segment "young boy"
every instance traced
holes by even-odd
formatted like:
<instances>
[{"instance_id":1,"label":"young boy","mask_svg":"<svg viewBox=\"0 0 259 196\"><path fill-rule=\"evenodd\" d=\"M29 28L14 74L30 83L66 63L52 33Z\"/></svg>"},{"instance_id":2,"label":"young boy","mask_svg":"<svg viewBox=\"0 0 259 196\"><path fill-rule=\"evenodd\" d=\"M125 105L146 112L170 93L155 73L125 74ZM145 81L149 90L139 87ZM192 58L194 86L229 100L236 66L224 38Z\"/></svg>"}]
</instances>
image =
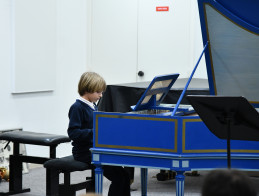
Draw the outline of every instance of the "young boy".
<instances>
[{"instance_id":1,"label":"young boy","mask_svg":"<svg viewBox=\"0 0 259 196\"><path fill-rule=\"evenodd\" d=\"M95 104L102 96L103 91L105 91L106 87L106 83L104 79L98 74L93 72L84 72L81 77L78 84L78 92L80 96L76 101L70 108L68 116L69 118L68 135L72 141L73 148L72 151L75 160L91 164L91 154L90 149L93 145L93 112L97 110L97 106ZM111 181L108 196L130 196L130 179L127 172L121 167L115 166L103 166L103 173L105 177Z\"/></svg>"}]
</instances>

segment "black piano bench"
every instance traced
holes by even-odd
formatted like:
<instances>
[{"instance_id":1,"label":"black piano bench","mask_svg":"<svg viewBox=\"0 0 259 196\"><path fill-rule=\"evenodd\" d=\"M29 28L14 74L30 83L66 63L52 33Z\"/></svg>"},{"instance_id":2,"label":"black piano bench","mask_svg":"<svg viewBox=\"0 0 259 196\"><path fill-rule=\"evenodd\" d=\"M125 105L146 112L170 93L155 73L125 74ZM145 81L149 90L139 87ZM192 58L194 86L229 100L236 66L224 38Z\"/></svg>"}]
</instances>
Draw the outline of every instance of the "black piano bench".
<instances>
[{"instance_id":1,"label":"black piano bench","mask_svg":"<svg viewBox=\"0 0 259 196\"><path fill-rule=\"evenodd\" d=\"M58 158L50 160L44 163L44 167L50 171L49 178L47 179L49 187L47 187L47 196L76 196L76 191L84 189L88 192L94 192L94 169L93 165L91 165L78 161L74 160L73 156L71 155L72 156L67 156L62 158ZM71 184L71 172L89 170L91 169L91 175L90 177L86 177L86 181L75 184ZM64 174L64 182L63 184L59 184L59 176L60 172Z\"/></svg>"},{"instance_id":2,"label":"black piano bench","mask_svg":"<svg viewBox=\"0 0 259 196\"><path fill-rule=\"evenodd\" d=\"M70 140L67 136L51 134L34 132L26 131L14 130L16 131L11 131L5 132L0 134L0 140L6 140L13 143L13 153L10 157L9 164L10 175L9 186L9 192L0 192L0 196L5 195L12 195L31 191L30 188L24 189L22 183L22 163L24 162L31 163L42 164L51 159L56 158L56 148L59 144L63 143L70 142ZM20 144L27 144L45 146L49 147L49 156L45 157L37 156L32 156L24 155L20 154ZM46 175L48 180L49 172L47 169ZM48 182L46 179L46 183Z\"/></svg>"}]
</instances>

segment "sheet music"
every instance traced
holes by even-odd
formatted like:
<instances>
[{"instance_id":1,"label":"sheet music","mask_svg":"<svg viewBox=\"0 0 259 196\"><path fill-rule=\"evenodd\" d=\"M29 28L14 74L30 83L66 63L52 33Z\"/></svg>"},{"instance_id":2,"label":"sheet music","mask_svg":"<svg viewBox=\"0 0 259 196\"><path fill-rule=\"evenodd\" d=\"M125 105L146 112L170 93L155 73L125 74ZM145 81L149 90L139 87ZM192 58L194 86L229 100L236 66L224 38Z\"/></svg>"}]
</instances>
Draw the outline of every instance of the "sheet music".
<instances>
[{"instance_id":1,"label":"sheet music","mask_svg":"<svg viewBox=\"0 0 259 196\"><path fill-rule=\"evenodd\" d=\"M188 111L192 110L193 110L193 109L192 105L186 104L180 104L178 108L183 109L190 110ZM161 107L171 107L173 108L177 105L175 104L160 104Z\"/></svg>"}]
</instances>

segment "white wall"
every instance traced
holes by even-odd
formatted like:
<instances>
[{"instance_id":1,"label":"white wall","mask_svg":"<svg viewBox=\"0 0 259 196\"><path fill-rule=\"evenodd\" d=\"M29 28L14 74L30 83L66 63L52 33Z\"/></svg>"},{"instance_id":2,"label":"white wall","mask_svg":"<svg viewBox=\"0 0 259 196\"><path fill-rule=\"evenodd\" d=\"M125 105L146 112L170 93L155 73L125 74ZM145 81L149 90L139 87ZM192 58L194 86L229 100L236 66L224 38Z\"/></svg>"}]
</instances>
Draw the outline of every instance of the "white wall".
<instances>
[{"instance_id":1,"label":"white wall","mask_svg":"<svg viewBox=\"0 0 259 196\"><path fill-rule=\"evenodd\" d=\"M155 76L173 73L179 73L181 78L188 78L190 75L199 57L202 50L202 43L199 18L198 9L196 0L165 0L161 1L153 0L109 0L105 1L99 0L92 0L92 23L91 27L92 31L91 66L93 70L105 76L106 80L109 84L128 83L143 81L151 81ZM204 60L203 58L194 77L198 78L207 78ZM156 11L157 6L168 6L170 10L163 12ZM141 77L137 76L139 71L146 73Z\"/></svg>"},{"instance_id":2,"label":"white wall","mask_svg":"<svg viewBox=\"0 0 259 196\"><path fill-rule=\"evenodd\" d=\"M197 0L192 0L191 3L191 11L192 11L190 15L191 19L190 28L190 40L192 40L192 42L190 42L191 54L191 65L190 65L192 68L193 69L197 62L200 56L203 49L202 37L201 33L200 20L198 9L198 7ZM194 75L194 78L202 78L207 79L207 72L205 60L205 56L203 53L203 56L200 62Z\"/></svg>"},{"instance_id":3,"label":"white wall","mask_svg":"<svg viewBox=\"0 0 259 196\"><path fill-rule=\"evenodd\" d=\"M80 75L87 70L86 59L86 44L87 30L86 26L87 16L87 2L84 0L57 0L57 18L52 18L57 21L56 34L57 50L57 55L56 70L55 89L51 92L42 92L19 94L12 94L12 77L11 58L12 54L11 25L11 14L14 4L14 0L2 0L0 3L0 24L1 28L0 35L0 82L1 80L0 91L1 98L0 105L0 130L16 127L21 127L25 130L29 131L42 132L66 135L66 131L68 123L67 113L70 106L75 100L77 96L77 85ZM46 147L41 147L28 145L27 150L28 154L35 155L43 154L47 155L50 150ZM71 154L71 144L63 144L57 148L58 156L62 156ZM30 5L26 5L31 9ZM44 32L42 32L44 38Z\"/></svg>"},{"instance_id":4,"label":"white wall","mask_svg":"<svg viewBox=\"0 0 259 196\"><path fill-rule=\"evenodd\" d=\"M4 128L13 127L17 127L21 126L21 119L17 111L16 104L11 94L11 85L12 83L10 79L11 77L11 30L10 32L11 26L11 9L12 1L6 0L2 0L4 1L0 1L0 28L1 26L0 35L0 69L1 67L0 76L0 95L1 99L0 104L1 104L0 115L0 127Z\"/></svg>"},{"instance_id":5,"label":"white wall","mask_svg":"<svg viewBox=\"0 0 259 196\"><path fill-rule=\"evenodd\" d=\"M12 80L13 84L13 93L34 92L53 90L55 86L56 66L56 48L57 32L56 34L57 19L57 4L56 0L23 0L19 1L13 1L11 21L12 27L11 31L12 33L12 60L13 76Z\"/></svg>"},{"instance_id":6,"label":"white wall","mask_svg":"<svg viewBox=\"0 0 259 196\"><path fill-rule=\"evenodd\" d=\"M92 36L91 34L92 41L90 66L94 71L99 73L104 76L108 84L125 83L136 82L137 47L138 39L137 32L138 10L138 4L139 0L92 0L91 28Z\"/></svg>"}]
</instances>

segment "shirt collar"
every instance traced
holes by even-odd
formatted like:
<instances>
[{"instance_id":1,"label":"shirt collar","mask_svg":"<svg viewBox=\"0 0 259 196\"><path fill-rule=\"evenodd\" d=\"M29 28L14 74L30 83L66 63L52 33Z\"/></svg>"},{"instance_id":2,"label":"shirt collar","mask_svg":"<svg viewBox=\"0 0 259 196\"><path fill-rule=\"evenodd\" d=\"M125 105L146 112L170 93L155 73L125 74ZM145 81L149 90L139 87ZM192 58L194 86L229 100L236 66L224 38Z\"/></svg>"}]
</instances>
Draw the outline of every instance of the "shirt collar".
<instances>
[{"instance_id":1,"label":"shirt collar","mask_svg":"<svg viewBox=\"0 0 259 196\"><path fill-rule=\"evenodd\" d=\"M95 109L95 104L94 103L87 100L81 97L78 98L78 99L83 102L90 106L94 111Z\"/></svg>"}]
</instances>

